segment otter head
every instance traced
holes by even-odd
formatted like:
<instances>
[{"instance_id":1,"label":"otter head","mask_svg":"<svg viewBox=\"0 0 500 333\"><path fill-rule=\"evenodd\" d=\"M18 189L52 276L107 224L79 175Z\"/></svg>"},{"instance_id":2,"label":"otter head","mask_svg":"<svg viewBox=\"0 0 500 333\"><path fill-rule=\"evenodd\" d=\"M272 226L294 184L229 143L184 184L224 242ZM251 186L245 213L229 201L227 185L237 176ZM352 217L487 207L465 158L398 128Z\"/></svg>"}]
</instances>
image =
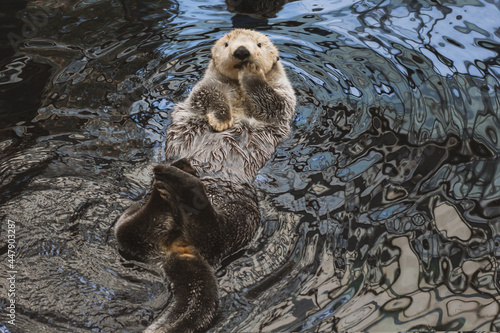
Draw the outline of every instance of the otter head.
<instances>
[{"instance_id":1,"label":"otter head","mask_svg":"<svg viewBox=\"0 0 500 333\"><path fill-rule=\"evenodd\" d=\"M268 73L279 59L278 50L266 35L252 30L242 29L235 29L218 40L212 48L212 62L216 69L223 75L234 80L238 80L238 73L241 69L243 64L248 63L253 63L266 73Z\"/></svg>"}]
</instances>

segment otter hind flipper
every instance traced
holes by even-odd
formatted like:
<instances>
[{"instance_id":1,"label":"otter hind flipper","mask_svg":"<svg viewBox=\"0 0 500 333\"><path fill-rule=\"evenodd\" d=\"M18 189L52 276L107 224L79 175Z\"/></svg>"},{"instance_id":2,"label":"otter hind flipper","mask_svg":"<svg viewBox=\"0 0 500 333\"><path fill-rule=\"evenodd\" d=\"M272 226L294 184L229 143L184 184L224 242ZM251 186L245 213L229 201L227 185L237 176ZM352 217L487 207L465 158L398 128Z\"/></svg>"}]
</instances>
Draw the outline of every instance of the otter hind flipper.
<instances>
[{"instance_id":1,"label":"otter hind flipper","mask_svg":"<svg viewBox=\"0 0 500 333\"><path fill-rule=\"evenodd\" d=\"M175 231L177 227L175 219L177 207L174 197L166 199L156 186L155 186L142 202L132 205L118 220L114 229L114 234L119 246L120 252L125 253L127 258L131 258L142 261L150 261L158 250L159 239L166 235ZM159 225L157 221L163 221Z\"/></svg>"},{"instance_id":2,"label":"otter hind flipper","mask_svg":"<svg viewBox=\"0 0 500 333\"><path fill-rule=\"evenodd\" d=\"M162 165L158 165L153 168L155 179L156 179L155 186L162 189L162 191L166 193L167 196L174 195L178 198L179 208L186 210L203 212L207 214L213 214L213 209L206 193L204 185L198 177L175 166Z\"/></svg>"},{"instance_id":3,"label":"otter hind flipper","mask_svg":"<svg viewBox=\"0 0 500 333\"><path fill-rule=\"evenodd\" d=\"M128 257L148 261L155 258L155 254L161 246L163 240L175 238L182 226L183 219L179 217L188 209L192 211L210 206L203 185L197 177L176 167L164 165L157 165L154 169L155 180L151 191L141 203L136 203L124 212L115 225L114 233L119 245L120 251ZM184 169L192 168L188 161L181 163Z\"/></svg>"},{"instance_id":4,"label":"otter hind flipper","mask_svg":"<svg viewBox=\"0 0 500 333\"><path fill-rule=\"evenodd\" d=\"M115 229L115 236L120 246L120 250L129 255L136 256L143 260L157 262L164 269L167 281L171 283L172 295L171 305L144 332L156 333L169 332L197 332L209 326L216 316L219 302L217 281L212 266L203 255L211 240L206 236L215 228L211 223L217 223L217 217L206 195L204 187L200 180L191 173L183 171L179 166L190 169L189 161L183 161L175 166L159 165L154 168L155 179L152 190L143 203L134 205L125 212L119 220Z\"/></svg>"},{"instance_id":5,"label":"otter hind flipper","mask_svg":"<svg viewBox=\"0 0 500 333\"><path fill-rule=\"evenodd\" d=\"M171 165L180 169L183 171L188 173L194 176L199 177L198 173L196 171L192 166L188 158L183 158L181 159L180 159L171 164Z\"/></svg>"}]
</instances>

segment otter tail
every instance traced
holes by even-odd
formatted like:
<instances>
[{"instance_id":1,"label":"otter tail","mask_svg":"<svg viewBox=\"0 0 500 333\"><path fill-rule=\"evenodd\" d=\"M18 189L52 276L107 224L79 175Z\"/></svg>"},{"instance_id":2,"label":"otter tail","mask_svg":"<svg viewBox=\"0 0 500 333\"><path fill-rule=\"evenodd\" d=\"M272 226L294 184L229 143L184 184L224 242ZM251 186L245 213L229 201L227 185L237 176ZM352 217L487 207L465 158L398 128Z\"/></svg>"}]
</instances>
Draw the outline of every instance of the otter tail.
<instances>
[{"instance_id":1,"label":"otter tail","mask_svg":"<svg viewBox=\"0 0 500 333\"><path fill-rule=\"evenodd\" d=\"M173 296L172 302L169 306L145 331L145 333L176 333L197 332L208 328L214 319L217 313L219 300L217 282L213 269L204 258L191 247L182 242L174 241L167 251L166 257L161 261L168 280L171 284Z\"/></svg>"}]
</instances>

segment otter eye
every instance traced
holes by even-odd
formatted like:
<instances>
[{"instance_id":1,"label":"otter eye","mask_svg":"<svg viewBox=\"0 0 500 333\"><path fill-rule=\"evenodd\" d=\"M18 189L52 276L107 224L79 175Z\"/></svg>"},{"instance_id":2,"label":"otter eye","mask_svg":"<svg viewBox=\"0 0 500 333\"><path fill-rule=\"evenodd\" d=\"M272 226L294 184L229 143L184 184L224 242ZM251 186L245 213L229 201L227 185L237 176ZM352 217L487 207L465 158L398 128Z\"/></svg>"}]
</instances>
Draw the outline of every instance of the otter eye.
<instances>
[{"instance_id":1,"label":"otter eye","mask_svg":"<svg viewBox=\"0 0 500 333\"><path fill-rule=\"evenodd\" d=\"M227 48L228 47L228 43L225 43L225 47Z\"/></svg>"},{"instance_id":2,"label":"otter eye","mask_svg":"<svg viewBox=\"0 0 500 333\"><path fill-rule=\"evenodd\" d=\"M263 46L261 45L263 44L259 43L256 45L260 48Z\"/></svg>"}]
</instances>

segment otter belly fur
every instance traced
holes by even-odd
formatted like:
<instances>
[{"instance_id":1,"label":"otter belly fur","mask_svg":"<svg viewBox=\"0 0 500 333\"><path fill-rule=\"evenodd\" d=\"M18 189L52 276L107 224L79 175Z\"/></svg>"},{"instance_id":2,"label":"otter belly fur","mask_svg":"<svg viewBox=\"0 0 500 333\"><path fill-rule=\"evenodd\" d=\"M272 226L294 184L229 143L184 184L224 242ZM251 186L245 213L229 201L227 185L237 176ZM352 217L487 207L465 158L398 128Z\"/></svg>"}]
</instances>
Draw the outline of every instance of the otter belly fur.
<instances>
[{"instance_id":1,"label":"otter belly fur","mask_svg":"<svg viewBox=\"0 0 500 333\"><path fill-rule=\"evenodd\" d=\"M143 260L161 265L172 288L173 300L164 312L147 328L145 332L188 332L208 329L217 313L218 289L214 271L223 258L243 248L253 237L260 220L258 203L252 184L258 171L271 156L277 144L290 133L289 123L293 115L296 102L294 93L279 59L278 51L266 35L250 30L236 29L219 39L211 49L212 57L203 79L196 84L186 100L175 107L172 113L172 122L167 131L166 148L167 165L159 165L154 168L154 181L152 189L144 201L131 207L120 217L115 228L115 235L121 250Z\"/></svg>"}]
</instances>

